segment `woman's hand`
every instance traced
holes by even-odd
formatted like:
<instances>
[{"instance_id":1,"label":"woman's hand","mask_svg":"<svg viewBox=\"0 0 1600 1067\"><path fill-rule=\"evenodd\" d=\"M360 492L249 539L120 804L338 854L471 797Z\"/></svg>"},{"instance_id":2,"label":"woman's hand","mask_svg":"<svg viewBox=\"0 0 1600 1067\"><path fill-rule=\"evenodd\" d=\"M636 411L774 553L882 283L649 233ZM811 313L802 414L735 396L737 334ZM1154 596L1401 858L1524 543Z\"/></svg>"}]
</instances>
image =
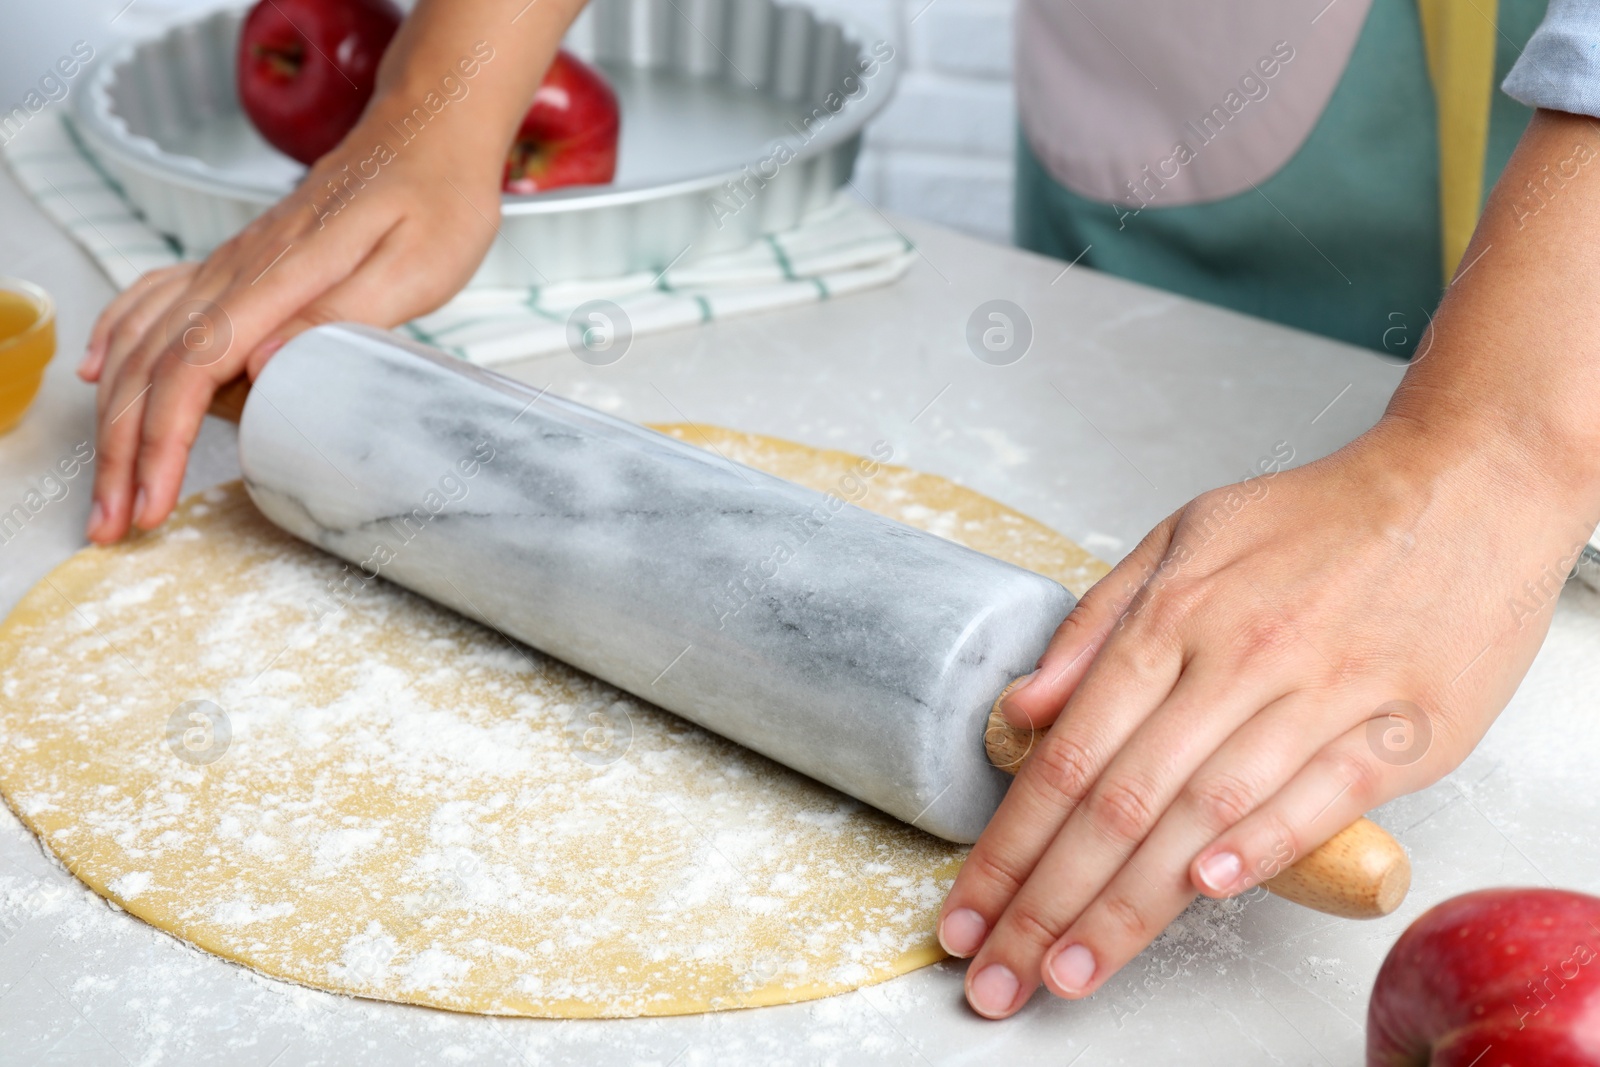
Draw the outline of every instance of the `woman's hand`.
<instances>
[{"instance_id":1,"label":"woman's hand","mask_svg":"<svg viewBox=\"0 0 1600 1067\"><path fill-rule=\"evenodd\" d=\"M975 955L967 976L968 1001L990 1018L1013 1014L1041 982L1064 998L1089 995L1160 933L1199 889L1212 896L1236 895L1296 861L1371 808L1435 781L1464 759L1514 692L1542 641L1563 582L1600 518L1600 241L1600 182L1584 168L1600 157L1600 132L1588 117L1538 111L1505 170L1429 332L1378 427L1325 460L1201 496L1161 525L1083 599L1057 633L1030 682L1012 691L1004 710L1016 724L1054 725L1022 770L951 890L940 917L940 939L955 956ZM1529 193L1550 172L1569 176L1552 202Z\"/></svg>"},{"instance_id":2,"label":"woman's hand","mask_svg":"<svg viewBox=\"0 0 1600 1067\"><path fill-rule=\"evenodd\" d=\"M95 501L87 534L104 544L121 538L132 523L148 530L163 521L176 502L189 450L214 391L243 371L253 379L280 344L310 326L339 320L392 326L442 305L467 281L493 238L499 221L500 158L491 157L471 167L447 148L449 121L465 117L442 113L413 144L400 145L388 119L410 110L398 99L376 104L337 149L318 161L299 188L198 264L187 263L152 272L109 303L94 327L79 377L98 384Z\"/></svg>"},{"instance_id":3,"label":"woman's hand","mask_svg":"<svg viewBox=\"0 0 1600 1067\"><path fill-rule=\"evenodd\" d=\"M97 468L88 537L102 544L120 539L133 524L148 530L164 520L176 502L191 445L215 390L243 372L253 378L282 343L308 327L337 320L389 327L439 307L467 282L498 230L503 165L512 135L582 0L420 0L391 43L380 66L377 93L361 120L335 149L318 161L297 189L198 264L185 263L148 274L107 305L93 329L79 376L97 384Z\"/></svg>"},{"instance_id":4,"label":"woman's hand","mask_svg":"<svg viewBox=\"0 0 1600 1067\"><path fill-rule=\"evenodd\" d=\"M1507 702L1543 640L1560 587L1594 524L1562 516L1572 497L1555 473L1512 447L1482 448L1393 414L1370 433L1326 460L1203 495L1164 522L1085 597L1056 633L1035 674L1008 697L1003 710L1016 725L1054 725L1023 768L950 892L940 917L940 940L954 956L975 955L966 980L968 1000L984 1016L1000 1018L1019 1010L1041 982L1060 997L1088 996L1162 932L1199 890L1216 897L1241 893L1306 854L1372 807L1437 780L1463 760Z\"/></svg>"}]
</instances>

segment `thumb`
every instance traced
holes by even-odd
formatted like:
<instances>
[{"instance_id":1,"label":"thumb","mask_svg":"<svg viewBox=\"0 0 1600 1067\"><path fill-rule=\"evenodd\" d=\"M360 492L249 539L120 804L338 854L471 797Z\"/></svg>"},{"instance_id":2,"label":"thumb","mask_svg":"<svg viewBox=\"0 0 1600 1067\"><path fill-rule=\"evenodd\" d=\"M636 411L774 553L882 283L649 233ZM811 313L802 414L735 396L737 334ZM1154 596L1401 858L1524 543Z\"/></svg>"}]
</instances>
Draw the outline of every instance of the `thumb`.
<instances>
[{"instance_id":1,"label":"thumb","mask_svg":"<svg viewBox=\"0 0 1600 1067\"><path fill-rule=\"evenodd\" d=\"M1053 723L1077 687L1117 623L1166 554L1181 512L1175 512L1150 532L1131 552L1081 598L1057 629L1033 673L1015 681L1001 701L1001 712L1011 725L1021 728L1043 729Z\"/></svg>"}]
</instances>

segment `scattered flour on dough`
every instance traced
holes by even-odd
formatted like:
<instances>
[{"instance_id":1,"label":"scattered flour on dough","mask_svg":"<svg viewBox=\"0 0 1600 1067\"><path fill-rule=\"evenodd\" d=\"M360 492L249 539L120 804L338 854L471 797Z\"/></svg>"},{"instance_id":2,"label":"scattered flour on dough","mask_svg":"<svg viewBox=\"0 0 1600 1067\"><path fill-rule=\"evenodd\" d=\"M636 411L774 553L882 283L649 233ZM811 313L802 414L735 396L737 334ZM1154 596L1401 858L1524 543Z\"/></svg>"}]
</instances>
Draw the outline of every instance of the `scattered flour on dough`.
<instances>
[{"instance_id":1,"label":"scattered flour on dough","mask_svg":"<svg viewBox=\"0 0 1600 1067\"><path fill-rule=\"evenodd\" d=\"M224 926L243 926L282 918L294 914L294 905L286 900L262 906L247 900L233 900L217 904L211 912L211 920L215 923Z\"/></svg>"},{"instance_id":2,"label":"scattered flour on dough","mask_svg":"<svg viewBox=\"0 0 1600 1067\"><path fill-rule=\"evenodd\" d=\"M151 874L147 871L131 871L118 877L109 884L112 893L122 900L130 901L136 898L148 888L151 882Z\"/></svg>"}]
</instances>

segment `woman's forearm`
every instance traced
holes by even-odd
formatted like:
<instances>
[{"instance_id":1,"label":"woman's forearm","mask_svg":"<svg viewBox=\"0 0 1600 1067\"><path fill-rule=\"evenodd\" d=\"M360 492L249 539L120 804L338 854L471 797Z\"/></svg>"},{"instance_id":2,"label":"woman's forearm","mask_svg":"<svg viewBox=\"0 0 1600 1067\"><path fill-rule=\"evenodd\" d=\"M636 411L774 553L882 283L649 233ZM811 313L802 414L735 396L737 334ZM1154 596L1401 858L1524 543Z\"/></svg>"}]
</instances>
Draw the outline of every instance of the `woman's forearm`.
<instances>
[{"instance_id":1,"label":"woman's forearm","mask_svg":"<svg viewBox=\"0 0 1600 1067\"><path fill-rule=\"evenodd\" d=\"M459 165L464 169L492 166L497 176L512 137L566 31L583 7L584 0L420 0L397 34L382 63L372 110L388 122L400 124L419 107L448 102L438 113Z\"/></svg>"},{"instance_id":2,"label":"woman's forearm","mask_svg":"<svg viewBox=\"0 0 1600 1067\"><path fill-rule=\"evenodd\" d=\"M1455 279L1390 406L1389 415L1419 424L1446 450L1464 445L1501 460L1512 475L1528 478L1529 490L1547 489L1575 527L1594 527L1600 512L1600 239L1600 120L1565 113L1538 111L1494 189Z\"/></svg>"}]
</instances>

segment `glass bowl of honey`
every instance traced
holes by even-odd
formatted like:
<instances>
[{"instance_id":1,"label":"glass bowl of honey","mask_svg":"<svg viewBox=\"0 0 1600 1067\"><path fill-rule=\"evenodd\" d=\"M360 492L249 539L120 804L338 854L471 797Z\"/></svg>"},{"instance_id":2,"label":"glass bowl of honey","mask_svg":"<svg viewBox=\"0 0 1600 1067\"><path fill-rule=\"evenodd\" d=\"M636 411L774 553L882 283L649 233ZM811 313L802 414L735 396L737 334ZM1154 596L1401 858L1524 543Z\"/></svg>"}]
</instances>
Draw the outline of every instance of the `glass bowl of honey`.
<instances>
[{"instance_id":1,"label":"glass bowl of honey","mask_svg":"<svg viewBox=\"0 0 1600 1067\"><path fill-rule=\"evenodd\" d=\"M55 304L47 292L30 282L0 276L0 435L17 426L40 389L45 368L55 353Z\"/></svg>"}]
</instances>

